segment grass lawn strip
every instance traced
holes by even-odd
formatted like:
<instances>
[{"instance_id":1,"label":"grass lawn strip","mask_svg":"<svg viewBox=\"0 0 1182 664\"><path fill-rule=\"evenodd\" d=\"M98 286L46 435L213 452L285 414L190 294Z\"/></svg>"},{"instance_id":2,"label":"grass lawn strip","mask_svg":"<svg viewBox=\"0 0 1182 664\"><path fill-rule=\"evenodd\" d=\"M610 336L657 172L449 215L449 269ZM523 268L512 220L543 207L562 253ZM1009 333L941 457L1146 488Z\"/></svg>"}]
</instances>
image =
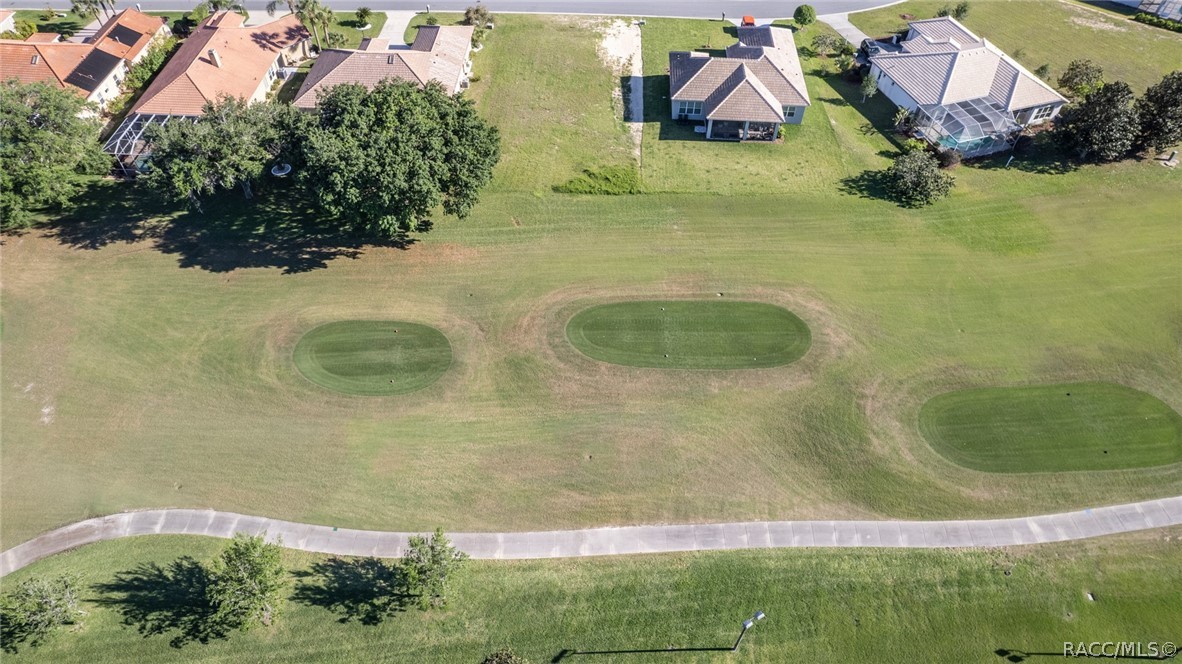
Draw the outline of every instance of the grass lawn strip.
<instances>
[{"instance_id":1,"label":"grass lawn strip","mask_svg":"<svg viewBox=\"0 0 1182 664\"><path fill-rule=\"evenodd\" d=\"M956 463L976 470L1013 473L1127 469L1163 465L1182 461L1182 417L1159 399L1143 392L1110 383L1073 383L1041 386L969 389L943 394L927 402L920 411L920 429L935 449Z\"/></svg>"},{"instance_id":2,"label":"grass lawn strip","mask_svg":"<svg viewBox=\"0 0 1182 664\"><path fill-rule=\"evenodd\" d=\"M201 618L186 600L182 556L208 562L225 541L194 537L154 536L99 543L48 559L4 578L6 586L32 575L80 574L86 615L77 631L61 630L38 648L24 648L10 661L61 664L188 659L234 662L357 662L361 661L476 662L495 649L509 646L533 663L550 662L563 650L657 650L618 656L639 663L727 661L741 620L760 609L768 615L745 639L739 660L761 662L1000 662L998 652L1061 652L1063 641L1177 641L1177 590L1182 584L1182 527L1080 542L988 551L891 551L877 550L753 551L512 562L475 561L452 583L446 610L373 615L374 588L363 564L350 559L325 567L326 557L285 551L284 562L293 572L290 598L275 626L172 648L170 641ZM724 649L720 652L663 652L667 647Z\"/></svg>"},{"instance_id":3,"label":"grass lawn strip","mask_svg":"<svg viewBox=\"0 0 1182 664\"><path fill-rule=\"evenodd\" d=\"M628 366L699 369L741 369L779 366L800 359L808 349L811 338L807 325L799 318L783 308L764 303L702 300L669 300L665 301L633 301L599 305L583 310L572 317L567 326L568 338L577 349L594 359Z\"/></svg>"},{"instance_id":4,"label":"grass lawn strip","mask_svg":"<svg viewBox=\"0 0 1182 664\"><path fill-rule=\"evenodd\" d=\"M348 394L378 396L402 394L420 389L436 381L448 369L452 358L450 345L446 337L436 329L425 325L398 321L341 321L322 325L309 331L298 343L294 352L294 362L301 373L310 380L324 387Z\"/></svg>"}]
</instances>

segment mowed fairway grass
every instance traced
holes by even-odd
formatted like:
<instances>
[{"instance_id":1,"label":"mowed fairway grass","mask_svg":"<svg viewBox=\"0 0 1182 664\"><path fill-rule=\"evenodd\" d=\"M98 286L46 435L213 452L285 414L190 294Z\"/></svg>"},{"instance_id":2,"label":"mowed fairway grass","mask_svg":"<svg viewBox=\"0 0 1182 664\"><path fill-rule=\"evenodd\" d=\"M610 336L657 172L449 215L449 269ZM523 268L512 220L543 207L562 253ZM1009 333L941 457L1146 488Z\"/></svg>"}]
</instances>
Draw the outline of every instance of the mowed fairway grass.
<instances>
[{"instance_id":1,"label":"mowed fairway grass","mask_svg":"<svg viewBox=\"0 0 1182 664\"><path fill-rule=\"evenodd\" d=\"M4 656L6 661L69 663L170 661L476 663L493 650L509 646L535 664L551 663L563 650L641 652L564 656L560 662L692 663L715 662L945 662L997 664L1013 653L1060 653L1065 641L1178 641L1178 589L1182 584L1182 529L1173 529L1097 540L992 551L814 550L751 551L510 562L475 562L450 585L448 608L425 613L413 608L384 617L373 615L374 587L367 582L374 566L346 559L327 566L325 557L287 551L283 560L292 573L289 597L275 626L173 649L170 643L188 625L200 625L200 617L185 599L187 586L172 565L184 556L207 562L225 541L169 536L136 538L92 545L43 561L4 579L6 585L34 575L80 574L86 615L79 629L55 634L44 645ZM748 634L738 655L730 652L741 621L758 609L768 617ZM715 648L719 651L664 652L668 648Z\"/></svg>"},{"instance_id":2,"label":"mowed fairway grass","mask_svg":"<svg viewBox=\"0 0 1182 664\"><path fill-rule=\"evenodd\" d=\"M577 349L594 359L628 366L697 369L735 369L773 367L793 362L803 356L809 347L810 337L808 326L798 317L781 307L757 302L736 302L701 300L619 302L591 307L573 316L566 327L568 338Z\"/></svg>"},{"instance_id":3,"label":"mowed fairway grass","mask_svg":"<svg viewBox=\"0 0 1182 664\"><path fill-rule=\"evenodd\" d=\"M633 155L609 97L619 82L597 59L597 35L577 19L505 15L476 59L476 102L506 136L494 184L465 221L438 216L432 231L407 248L372 246L304 227L308 206L268 179L249 203L232 192L204 203L204 213L147 210L150 194L113 182L102 183L67 217L4 242L0 303L3 380L0 384L0 536L4 548L52 527L94 515L141 507L209 507L344 527L504 531L647 523L779 519L960 518L1038 513L1182 494L1182 462L1145 468L1040 475L982 472L952 463L926 442L918 427L921 405L944 392L1003 385L1113 382L1143 391L1182 412L1177 210L1180 172L1137 161L1060 172L1026 160L959 167L954 195L924 210L900 209L847 181L887 164L896 147L874 124L891 113L874 102L861 103L855 86L821 74L823 59L807 60L814 103L798 136L768 147L660 138L661 122L646 123L641 175L655 195L598 197L554 194L550 186ZM808 325L811 341L807 354L785 367L756 371L653 371L593 361L566 339L566 323L583 308L609 302L698 298L720 292L724 299L781 305ZM439 329L452 347L453 363L435 383L395 398L363 398L328 390L304 378L292 358L303 333L330 322L413 320ZM730 43L721 22L652 20L644 27L647 75L663 77L668 57L650 50Z\"/></svg>"},{"instance_id":4,"label":"mowed fairway grass","mask_svg":"<svg viewBox=\"0 0 1182 664\"><path fill-rule=\"evenodd\" d=\"M970 389L940 395L925 403L920 412L919 427L932 446L955 463L981 471L1013 473L1125 469L1161 465L1182 461L1182 416L1152 395L1111 383L1077 383L1056 385Z\"/></svg>"},{"instance_id":5,"label":"mowed fairway grass","mask_svg":"<svg viewBox=\"0 0 1182 664\"><path fill-rule=\"evenodd\" d=\"M415 391L433 383L447 370L452 360L451 348L446 337L437 329L422 324L394 321L339 321L318 326L302 336L294 352L294 363L303 375L313 382L327 388L348 394L372 396L395 395Z\"/></svg>"}]
</instances>

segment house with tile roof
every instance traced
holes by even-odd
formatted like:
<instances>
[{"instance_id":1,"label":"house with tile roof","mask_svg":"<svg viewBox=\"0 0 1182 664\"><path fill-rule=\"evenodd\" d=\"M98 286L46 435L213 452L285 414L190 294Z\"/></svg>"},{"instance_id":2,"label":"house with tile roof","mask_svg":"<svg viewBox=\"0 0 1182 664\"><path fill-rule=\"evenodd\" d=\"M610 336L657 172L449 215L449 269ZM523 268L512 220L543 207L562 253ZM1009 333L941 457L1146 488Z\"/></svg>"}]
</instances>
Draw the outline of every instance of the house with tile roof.
<instances>
[{"instance_id":1,"label":"house with tile roof","mask_svg":"<svg viewBox=\"0 0 1182 664\"><path fill-rule=\"evenodd\" d=\"M102 111L110 101L121 94L121 85L131 65L140 60L151 46L166 39L171 32L162 18L148 15L128 8L110 18L89 42L83 43L62 41L57 33L35 33L25 40L0 40L0 70L6 78L15 78L23 82L45 82L60 88L76 91Z\"/></svg>"},{"instance_id":2,"label":"house with tile roof","mask_svg":"<svg viewBox=\"0 0 1182 664\"><path fill-rule=\"evenodd\" d=\"M702 122L706 138L711 140L774 141L782 124L800 124L810 102L791 30L769 26L746 26L738 28L739 41L727 48L725 57L713 57L701 52L671 52L669 70L672 119Z\"/></svg>"},{"instance_id":3,"label":"house with tile roof","mask_svg":"<svg viewBox=\"0 0 1182 664\"><path fill-rule=\"evenodd\" d=\"M104 150L117 157L127 170L145 157L143 135L149 126L179 119L192 121L201 116L205 105L227 95L251 102L264 101L285 69L306 60L310 55L310 33L293 14L256 26L244 26L244 16L223 10L210 16L197 27L181 45L134 104L125 120L104 145Z\"/></svg>"},{"instance_id":4,"label":"house with tile roof","mask_svg":"<svg viewBox=\"0 0 1182 664\"><path fill-rule=\"evenodd\" d=\"M907 36L897 44L876 42L870 45L871 76L875 77L880 91L898 106L911 112L917 135L938 146L957 150L967 157L982 156L1010 148L1024 127L1051 121L1068 100L987 40L979 37L950 16L910 22Z\"/></svg>"},{"instance_id":5,"label":"house with tile roof","mask_svg":"<svg viewBox=\"0 0 1182 664\"><path fill-rule=\"evenodd\" d=\"M0 10L0 33L15 31L15 12L11 10Z\"/></svg>"},{"instance_id":6,"label":"house with tile roof","mask_svg":"<svg viewBox=\"0 0 1182 664\"><path fill-rule=\"evenodd\" d=\"M343 83L361 84L370 89L383 80L403 80L422 86L430 81L439 82L450 94L456 94L468 87L472 64L470 58L474 26L420 26L413 44L408 48L391 48L388 40L371 38L364 40L359 49L325 49L320 54L293 101L294 106L304 109L314 109L320 92Z\"/></svg>"}]
</instances>

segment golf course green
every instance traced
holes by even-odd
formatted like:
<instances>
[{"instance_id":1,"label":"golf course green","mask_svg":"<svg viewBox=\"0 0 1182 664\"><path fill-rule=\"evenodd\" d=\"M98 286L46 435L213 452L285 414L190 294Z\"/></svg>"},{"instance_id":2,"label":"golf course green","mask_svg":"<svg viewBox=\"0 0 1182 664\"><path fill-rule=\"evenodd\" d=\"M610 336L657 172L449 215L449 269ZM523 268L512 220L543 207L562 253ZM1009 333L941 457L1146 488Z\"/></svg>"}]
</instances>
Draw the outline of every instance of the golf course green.
<instances>
[{"instance_id":1,"label":"golf course green","mask_svg":"<svg viewBox=\"0 0 1182 664\"><path fill-rule=\"evenodd\" d=\"M294 351L294 362L299 371L312 382L332 390L352 395L383 396L403 394L420 389L436 381L449 367L452 359L450 343L439 330L425 325L400 321L365 321L356 320L328 323L312 329L301 338Z\"/></svg>"},{"instance_id":2,"label":"golf course green","mask_svg":"<svg viewBox=\"0 0 1182 664\"><path fill-rule=\"evenodd\" d=\"M738 369L774 367L790 363L802 357L811 343L810 329L800 318L783 308L760 302L698 300L621 301L590 307L574 315L566 326L567 336L574 347L593 359L625 366L694 369Z\"/></svg>"},{"instance_id":3,"label":"golf course green","mask_svg":"<svg viewBox=\"0 0 1182 664\"><path fill-rule=\"evenodd\" d=\"M1182 461L1182 417L1155 396L1112 383L1090 382L1039 386L967 389L937 396L922 406L919 419L920 429L933 448L956 464L981 471L1007 473L1115 470L1158 466Z\"/></svg>"}]
</instances>

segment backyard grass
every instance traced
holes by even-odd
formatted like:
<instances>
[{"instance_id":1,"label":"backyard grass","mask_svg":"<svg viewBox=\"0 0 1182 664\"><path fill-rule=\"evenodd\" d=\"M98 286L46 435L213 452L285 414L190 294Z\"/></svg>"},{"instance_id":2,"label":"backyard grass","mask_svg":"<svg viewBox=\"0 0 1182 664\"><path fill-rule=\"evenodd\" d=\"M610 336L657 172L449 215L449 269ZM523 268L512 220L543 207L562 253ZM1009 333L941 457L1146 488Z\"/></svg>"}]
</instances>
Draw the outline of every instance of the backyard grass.
<instances>
[{"instance_id":1,"label":"backyard grass","mask_svg":"<svg viewBox=\"0 0 1182 664\"><path fill-rule=\"evenodd\" d=\"M334 13L334 22L329 31L341 34L346 38L342 48L353 49L358 48L363 39L369 37L376 37L381 31L387 19L386 13L382 11L376 11L371 14L368 20L371 27L361 30L362 24L358 21L354 12L341 11Z\"/></svg>"},{"instance_id":2,"label":"backyard grass","mask_svg":"<svg viewBox=\"0 0 1182 664\"><path fill-rule=\"evenodd\" d=\"M1050 2L1038 0L1010 0L1003 2L974 2L964 24L979 35L991 41L1031 71L1045 64L1050 64L1052 84L1072 60L1089 59L1102 66L1108 81L1124 80L1139 94L1166 74L1182 66L1182 35L1137 23L1108 11L1073 2ZM909 14L919 18L932 18L946 3L941 0L911 1L876 10L851 14L850 21L872 37L880 37L904 29L907 21L899 15Z\"/></svg>"},{"instance_id":3,"label":"backyard grass","mask_svg":"<svg viewBox=\"0 0 1182 664\"><path fill-rule=\"evenodd\" d=\"M641 177L676 192L630 196L556 195L550 188L593 168L634 163L630 141L610 103L616 81L594 52L599 37L577 20L503 16L476 59L476 104L503 131L504 155L493 185L465 221L442 217L410 247L387 246L333 231L282 183L266 179L250 202L232 193L205 201L203 212L166 210L133 186L100 182L71 214L4 242L0 469L1 547L87 516L140 507L210 507L332 525L390 529L518 530L637 523L803 518L952 518L1024 514L1182 494L1182 463L1140 469L1027 476L976 471L953 464L926 443L917 426L921 404L944 392L1001 385L1110 381L1146 392L1182 412L1182 361L1178 349L1178 173L1146 161L1076 169L1023 155L1007 170L1004 158L954 170L956 193L929 208L911 211L879 199L861 173L885 165L896 146L874 125L881 112L859 102L854 86L809 75L820 111L816 137L778 144L766 168L733 175L751 152L714 143L682 141L687 170L652 176L662 156L646 147ZM730 299L774 303L797 314L812 330L808 354L786 367L753 372L650 372L589 360L566 341L565 322L590 303L683 298L718 292ZM426 322L447 336L455 359L434 384L396 399L360 399L312 385L293 365L292 350L305 330L339 320L402 320ZM693 35L698 22L645 25Z\"/></svg>"},{"instance_id":4,"label":"backyard grass","mask_svg":"<svg viewBox=\"0 0 1182 664\"><path fill-rule=\"evenodd\" d=\"M420 389L436 381L446 371L452 360L451 349L446 337L436 329L426 325L396 321L340 321L321 325L307 332L299 341L294 352L294 364L309 380L329 389L348 394L371 396L384 396L402 394Z\"/></svg>"},{"instance_id":5,"label":"backyard grass","mask_svg":"<svg viewBox=\"0 0 1182 664\"><path fill-rule=\"evenodd\" d=\"M936 450L957 464L983 471L1013 473L1126 469L1182 462L1182 416L1151 395L1112 383L1073 383L1060 385L970 389L940 395L925 403L920 412L919 428Z\"/></svg>"},{"instance_id":6,"label":"backyard grass","mask_svg":"<svg viewBox=\"0 0 1182 664\"><path fill-rule=\"evenodd\" d=\"M38 32L54 32L62 34L66 37L72 36L95 20L106 20L96 16L82 16L66 9L57 10L57 15L48 19L44 16L46 12L45 8L33 10L29 9L14 10L14 20L25 20L35 24Z\"/></svg>"},{"instance_id":7,"label":"backyard grass","mask_svg":"<svg viewBox=\"0 0 1182 664\"><path fill-rule=\"evenodd\" d=\"M597 360L630 366L695 369L738 369L771 367L791 363L804 355L810 343L809 328L801 319L783 308L764 303L702 300L622 301L590 307L573 316L566 327L568 338L578 350Z\"/></svg>"},{"instance_id":8,"label":"backyard grass","mask_svg":"<svg viewBox=\"0 0 1182 664\"><path fill-rule=\"evenodd\" d=\"M101 543L48 559L3 579L5 586L31 576L74 572L81 576L87 613L77 630L58 632L36 649L22 644L11 662L93 663L110 661L327 662L478 662L491 651L509 646L535 664L550 662L955 662L989 664L1024 661L1025 653L1062 653L1063 641L1178 641L1178 589L1182 583L1182 529L1175 529L1074 543L991 551L817 550L745 551L520 562L474 562L452 585L448 608L425 613L413 608L389 615L374 613L375 595L363 562L287 552L283 561L292 570L291 593L275 626L208 641L169 644L201 619L186 599L182 556L209 561L225 541L190 537L160 536ZM747 636L738 655L730 652L741 621L758 610L767 615ZM694 652L666 652L669 647L718 649ZM604 655L574 655L574 651L623 651Z\"/></svg>"}]
</instances>

